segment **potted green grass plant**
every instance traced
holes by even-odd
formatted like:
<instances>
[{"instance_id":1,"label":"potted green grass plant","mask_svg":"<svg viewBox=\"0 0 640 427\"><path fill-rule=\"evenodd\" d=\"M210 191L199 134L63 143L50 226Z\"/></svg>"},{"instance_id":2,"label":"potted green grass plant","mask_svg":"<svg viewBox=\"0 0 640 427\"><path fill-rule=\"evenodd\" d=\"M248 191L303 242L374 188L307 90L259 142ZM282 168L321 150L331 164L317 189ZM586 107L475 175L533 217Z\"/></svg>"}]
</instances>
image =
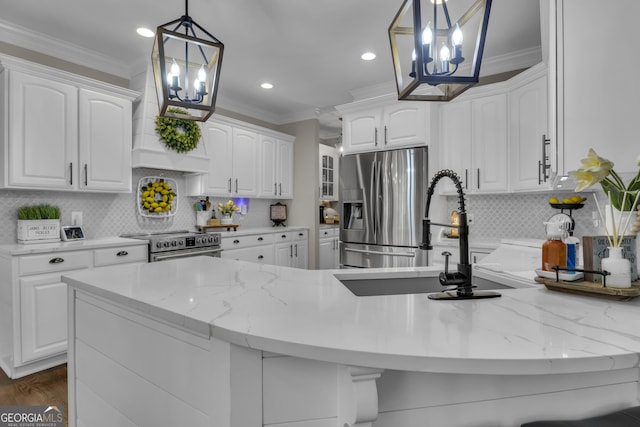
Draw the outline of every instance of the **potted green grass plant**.
<instances>
[{"instance_id":1,"label":"potted green grass plant","mask_svg":"<svg viewBox=\"0 0 640 427\"><path fill-rule=\"evenodd\" d=\"M60 241L60 211L59 207L47 204L41 204L32 206L25 206L18 209L18 216L17 239L19 243L39 243Z\"/></svg>"}]
</instances>

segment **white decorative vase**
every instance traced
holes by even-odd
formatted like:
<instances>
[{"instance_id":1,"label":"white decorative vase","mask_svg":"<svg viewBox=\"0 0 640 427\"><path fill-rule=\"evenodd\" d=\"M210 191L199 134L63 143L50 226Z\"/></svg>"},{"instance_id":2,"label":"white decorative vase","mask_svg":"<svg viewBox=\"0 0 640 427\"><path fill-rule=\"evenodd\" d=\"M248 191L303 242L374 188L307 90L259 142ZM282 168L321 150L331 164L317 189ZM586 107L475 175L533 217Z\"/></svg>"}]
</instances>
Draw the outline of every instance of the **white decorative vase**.
<instances>
[{"instance_id":1,"label":"white decorative vase","mask_svg":"<svg viewBox=\"0 0 640 427\"><path fill-rule=\"evenodd\" d=\"M631 267L628 259L623 258L622 253L622 247L609 247L608 250L609 256L602 259L601 266L602 270L610 273L611 274L606 276L606 285L611 287L622 288L627 288L631 287Z\"/></svg>"},{"instance_id":2,"label":"white decorative vase","mask_svg":"<svg viewBox=\"0 0 640 427\"><path fill-rule=\"evenodd\" d=\"M196 211L196 225L199 226L206 226L208 221L211 217L211 212L207 211Z\"/></svg>"},{"instance_id":3,"label":"white decorative vase","mask_svg":"<svg viewBox=\"0 0 640 427\"><path fill-rule=\"evenodd\" d=\"M231 215L224 215L221 219L221 225L229 225L233 224Z\"/></svg>"},{"instance_id":4,"label":"white decorative vase","mask_svg":"<svg viewBox=\"0 0 640 427\"><path fill-rule=\"evenodd\" d=\"M613 224L614 220L617 228L618 226L617 234L620 234L622 232L621 228L624 228L628 220L628 227L626 231L625 235L635 235L635 233L631 230L638 219L638 211L625 211L621 213L618 209L613 208L613 219L611 212L611 206L607 204L605 207L605 226L607 231L610 236L614 236L613 229ZM629 220L629 215L631 217Z\"/></svg>"}]
</instances>

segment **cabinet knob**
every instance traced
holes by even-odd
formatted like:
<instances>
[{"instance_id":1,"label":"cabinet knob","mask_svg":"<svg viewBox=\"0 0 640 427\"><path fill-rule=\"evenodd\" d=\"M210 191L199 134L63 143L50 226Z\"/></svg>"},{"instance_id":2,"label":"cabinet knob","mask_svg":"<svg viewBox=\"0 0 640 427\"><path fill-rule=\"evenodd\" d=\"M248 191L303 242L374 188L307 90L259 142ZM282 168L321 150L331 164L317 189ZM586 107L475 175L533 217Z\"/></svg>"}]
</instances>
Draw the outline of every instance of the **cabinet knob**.
<instances>
[{"instance_id":1,"label":"cabinet knob","mask_svg":"<svg viewBox=\"0 0 640 427\"><path fill-rule=\"evenodd\" d=\"M128 254L128 252L124 250L122 251L120 251L115 255L120 256L127 256Z\"/></svg>"},{"instance_id":2,"label":"cabinet knob","mask_svg":"<svg viewBox=\"0 0 640 427\"><path fill-rule=\"evenodd\" d=\"M59 257L55 257L57 258L53 258L48 262L51 264L55 264L64 262L64 259Z\"/></svg>"}]
</instances>

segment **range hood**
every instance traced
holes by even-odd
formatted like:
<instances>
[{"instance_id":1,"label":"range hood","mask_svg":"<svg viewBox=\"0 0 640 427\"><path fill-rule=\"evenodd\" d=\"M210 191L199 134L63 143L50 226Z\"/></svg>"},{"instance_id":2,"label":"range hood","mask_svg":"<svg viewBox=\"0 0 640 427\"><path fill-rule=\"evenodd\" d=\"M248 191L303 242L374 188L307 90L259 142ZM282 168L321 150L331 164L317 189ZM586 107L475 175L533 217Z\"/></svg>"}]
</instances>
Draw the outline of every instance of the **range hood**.
<instances>
[{"instance_id":1,"label":"range hood","mask_svg":"<svg viewBox=\"0 0 640 427\"><path fill-rule=\"evenodd\" d=\"M188 153L179 153L168 148L160 139L155 130L155 119L159 111L151 64L150 61L145 70L135 75L131 80L130 87L142 94L133 104L133 135L132 168L150 168L197 173L208 172L209 162L209 156L201 139L196 149Z\"/></svg>"}]
</instances>

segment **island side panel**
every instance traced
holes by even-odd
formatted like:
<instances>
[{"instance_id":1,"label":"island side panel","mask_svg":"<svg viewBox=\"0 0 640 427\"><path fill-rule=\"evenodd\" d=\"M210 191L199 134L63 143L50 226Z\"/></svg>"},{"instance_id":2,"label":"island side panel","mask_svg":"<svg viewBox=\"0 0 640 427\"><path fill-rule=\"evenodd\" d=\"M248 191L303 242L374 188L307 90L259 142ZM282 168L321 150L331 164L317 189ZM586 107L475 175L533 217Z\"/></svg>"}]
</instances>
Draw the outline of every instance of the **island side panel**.
<instances>
[{"instance_id":1,"label":"island side panel","mask_svg":"<svg viewBox=\"0 0 640 427\"><path fill-rule=\"evenodd\" d=\"M635 368L574 374L542 375L479 375L410 372L386 370L378 381L379 415L372 427L474 427L480 425L489 425L497 427L509 427L532 421L546 419L580 419L638 405L638 390L639 370Z\"/></svg>"},{"instance_id":2,"label":"island side panel","mask_svg":"<svg viewBox=\"0 0 640 427\"><path fill-rule=\"evenodd\" d=\"M236 427L257 427L262 425L261 391L261 352L237 346L189 331L159 319L154 319L76 290L72 299L73 323L69 330L73 340L72 358L69 363L70 395L70 426L103 426L183 425L209 427L222 425Z\"/></svg>"}]
</instances>

